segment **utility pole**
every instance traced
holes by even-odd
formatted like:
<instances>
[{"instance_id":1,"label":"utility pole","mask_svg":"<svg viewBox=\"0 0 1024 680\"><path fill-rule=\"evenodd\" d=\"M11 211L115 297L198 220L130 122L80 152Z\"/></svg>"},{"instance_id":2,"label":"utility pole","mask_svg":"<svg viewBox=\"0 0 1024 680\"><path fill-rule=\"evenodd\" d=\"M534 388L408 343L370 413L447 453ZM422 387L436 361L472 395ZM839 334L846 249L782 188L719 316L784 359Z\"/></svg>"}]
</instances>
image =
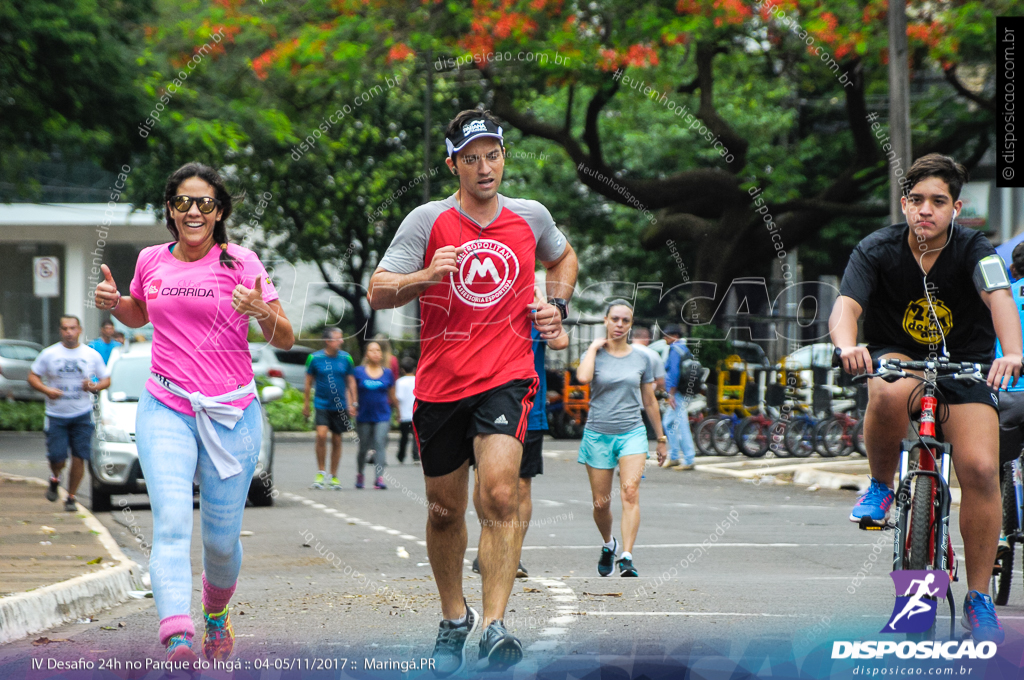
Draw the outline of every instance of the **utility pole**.
<instances>
[{"instance_id":1,"label":"utility pole","mask_svg":"<svg viewBox=\"0 0 1024 680\"><path fill-rule=\"evenodd\" d=\"M902 187L899 180L904 177L913 161L911 154L910 111L907 28L904 1L889 2L888 12L889 50L888 77L889 81L889 138L896 155L889 168L890 188L890 217L893 224L904 221L901 208Z\"/></svg>"},{"instance_id":2,"label":"utility pole","mask_svg":"<svg viewBox=\"0 0 1024 680\"><path fill-rule=\"evenodd\" d=\"M424 177L423 188L423 203L429 202L431 193L430 186L430 148L432 93L433 89L432 82L433 71L431 50L426 50L426 81L424 111L424 121L423 128L424 134L423 147L424 151L423 164Z\"/></svg>"}]
</instances>

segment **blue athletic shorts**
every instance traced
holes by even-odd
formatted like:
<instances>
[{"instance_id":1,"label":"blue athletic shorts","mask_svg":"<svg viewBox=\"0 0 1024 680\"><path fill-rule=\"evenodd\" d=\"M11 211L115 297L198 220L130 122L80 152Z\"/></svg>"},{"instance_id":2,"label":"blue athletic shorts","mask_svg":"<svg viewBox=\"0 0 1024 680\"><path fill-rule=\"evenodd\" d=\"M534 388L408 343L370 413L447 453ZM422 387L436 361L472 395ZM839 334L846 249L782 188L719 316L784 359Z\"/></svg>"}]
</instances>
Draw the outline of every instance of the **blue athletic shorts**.
<instances>
[{"instance_id":1,"label":"blue athletic shorts","mask_svg":"<svg viewBox=\"0 0 1024 680\"><path fill-rule=\"evenodd\" d=\"M68 418L50 416L46 416L46 435L47 457L52 463L61 463L67 459L69 446L74 457L89 461L91 457L91 441L94 429L92 418L92 411L77 416Z\"/></svg>"},{"instance_id":2,"label":"blue athletic shorts","mask_svg":"<svg viewBox=\"0 0 1024 680\"><path fill-rule=\"evenodd\" d=\"M645 426L641 426L628 432L614 435L598 433L585 428L578 456L578 462L599 469L614 469L621 457L631 455L648 454L649 446Z\"/></svg>"}]
</instances>

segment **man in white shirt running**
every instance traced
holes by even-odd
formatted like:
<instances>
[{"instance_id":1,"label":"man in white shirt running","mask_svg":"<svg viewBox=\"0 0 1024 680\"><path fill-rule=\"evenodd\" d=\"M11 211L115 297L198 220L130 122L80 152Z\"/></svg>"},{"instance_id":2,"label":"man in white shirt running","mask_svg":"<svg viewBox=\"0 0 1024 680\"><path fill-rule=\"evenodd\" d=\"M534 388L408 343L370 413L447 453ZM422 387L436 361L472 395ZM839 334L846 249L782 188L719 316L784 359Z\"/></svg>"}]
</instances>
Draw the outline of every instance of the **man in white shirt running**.
<instances>
[{"instance_id":1,"label":"man in white shirt running","mask_svg":"<svg viewBox=\"0 0 1024 680\"><path fill-rule=\"evenodd\" d=\"M72 459L65 510L72 512L77 511L75 494L84 474L85 462L91 458L91 439L94 428L92 418L93 395L110 385L110 372L99 352L92 348L78 343L82 330L77 316L64 315L60 319L60 342L44 349L33 362L28 379L30 386L45 395L46 433L47 455L52 472L46 498L52 502L57 500L61 473L66 463L70 446Z\"/></svg>"}]
</instances>

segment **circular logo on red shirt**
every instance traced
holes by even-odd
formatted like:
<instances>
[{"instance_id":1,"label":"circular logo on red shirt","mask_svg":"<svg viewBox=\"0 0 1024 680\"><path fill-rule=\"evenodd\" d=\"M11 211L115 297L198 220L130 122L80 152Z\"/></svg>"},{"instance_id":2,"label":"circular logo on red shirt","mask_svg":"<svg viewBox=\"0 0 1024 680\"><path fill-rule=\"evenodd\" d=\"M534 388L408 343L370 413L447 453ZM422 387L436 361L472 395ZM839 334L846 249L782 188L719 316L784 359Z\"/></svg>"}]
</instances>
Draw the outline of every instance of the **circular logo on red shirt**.
<instances>
[{"instance_id":1,"label":"circular logo on red shirt","mask_svg":"<svg viewBox=\"0 0 1024 680\"><path fill-rule=\"evenodd\" d=\"M453 275L453 287L457 296L468 304L479 307L493 306L512 288L519 275L520 266L514 250L496 240L480 239L463 244L464 250L457 261L458 270L457 275Z\"/></svg>"}]
</instances>

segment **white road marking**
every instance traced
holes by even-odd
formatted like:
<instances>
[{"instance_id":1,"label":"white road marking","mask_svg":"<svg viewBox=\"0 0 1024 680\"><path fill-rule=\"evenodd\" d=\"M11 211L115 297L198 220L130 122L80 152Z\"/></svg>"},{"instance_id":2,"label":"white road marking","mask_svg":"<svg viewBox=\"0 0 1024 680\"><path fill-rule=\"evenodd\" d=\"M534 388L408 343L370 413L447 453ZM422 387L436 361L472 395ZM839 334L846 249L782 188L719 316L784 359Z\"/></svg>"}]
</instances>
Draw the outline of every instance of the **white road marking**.
<instances>
[{"instance_id":1,"label":"white road marking","mask_svg":"<svg viewBox=\"0 0 1024 680\"><path fill-rule=\"evenodd\" d=\"M868 543L727 543L720 542L709 544L715 547L746 548L801 548L824 547L840 547L869 548L874 544ZM533 546L523 546L521 550L546 550L550 549L559 550L569 549L590 550L596 550L601 546L587 545L535 545ZM674 543L672 544L653 544L647 545L637 544L634 549L677 548L685 548L708 547L701 543ZM469 547L466 551L478 551L477 547ZM962 550L962 546L953 547Z\"/></svg>"},{"instance_id":2,"label":"white road marking","mask_svg":"<svg viewBox=\"0 0 1024 680\"><path fill-rule=\"evenodd\" d=\"M324 509L327 507L323 504L319 503L315 503L310 506L314 509Z\"/></svg>"},{"instance_id":3,"label":"white road marking","mask_svg":"<svg viewBox=\"0 0 1024 680\"><path fill-rule=\"evenodd\" d=\"M648 612L608 611L600 611L596 612L581 612L588 616L717 616L724 617L728 616L737 617L760 617L783 618L813 618L818 615L812 614L784 614L764 613L722 612Z\"/></svg>"}]
</instances>

